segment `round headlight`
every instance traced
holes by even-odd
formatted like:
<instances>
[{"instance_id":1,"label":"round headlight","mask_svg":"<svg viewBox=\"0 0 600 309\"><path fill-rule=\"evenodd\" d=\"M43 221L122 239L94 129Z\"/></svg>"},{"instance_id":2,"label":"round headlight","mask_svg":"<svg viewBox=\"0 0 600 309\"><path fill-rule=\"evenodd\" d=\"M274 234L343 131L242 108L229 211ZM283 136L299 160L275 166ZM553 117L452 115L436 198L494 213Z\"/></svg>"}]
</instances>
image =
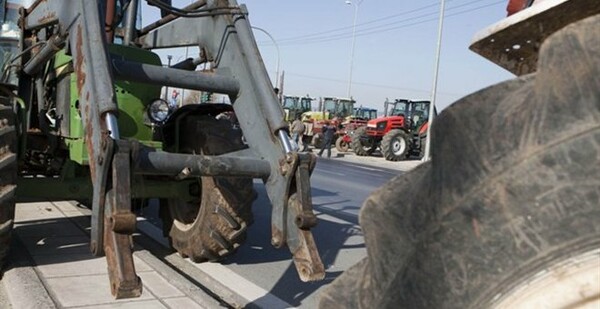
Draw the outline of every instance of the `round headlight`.
<instances>
[{"instance_id":1,"label":"round headlight","mask_svg":"<svg viewBox=\"0 0 600 309\"><path fill-rule=\"evenodd\" d=\"M168 103L164 100L160 99L157 99L150 103L150 104L148 108L148 115L153 122L159 122L157 123L164 122L168 117L170 112Z\"/></svg>"}]
</instances>

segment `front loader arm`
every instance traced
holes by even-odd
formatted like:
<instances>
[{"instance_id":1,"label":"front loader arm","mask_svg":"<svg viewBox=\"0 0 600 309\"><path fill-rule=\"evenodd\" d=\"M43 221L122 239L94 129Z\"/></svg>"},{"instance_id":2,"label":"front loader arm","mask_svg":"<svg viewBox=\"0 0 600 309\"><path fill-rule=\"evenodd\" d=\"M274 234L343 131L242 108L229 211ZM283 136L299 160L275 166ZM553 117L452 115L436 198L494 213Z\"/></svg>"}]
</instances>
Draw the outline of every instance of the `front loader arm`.
<instances>
[{"instance_id":1,"label":"front loader arm","mask_svg":"<svg viewBox=\"0 0 600 309\"><path fill-rule=\"evenodd\" d=\"M79 107L83 126L91 179L93 186L90 250L96 255L106 254L112 293L118 298L141 296L142 284L134 268L130 235L135 231L136 217L131 211L132 174L161 175L175 178L180 171L188 171L187 177L218 176L245 177L251 176L263 179L272 205L272 244L277 247L287 245L292 253L301 279L306 281L323 279L325 272L310 230L317 222L312 210L309 176L316 163L315 155L299 154L291 147L287 125L283 118L283 111L274 93L254 39L244 6L239 6L233 1L196 1L190 7L205 7L208 13L196 18L176 18L170 15L140 31L133 31L134 19L127 18L124 42L138 45L146 49L197 45L201 47L207 62L211 64L212 73L194 72L135 62L109 54L104 26L102 1L80 0L65 1L59 0L38 0L30 8L21 10L22 54L19 95L43 105L45 94L42 77L59 50L64 49L71 58ZM158 152L120 137L117 119L118 107L114 87L114 76L122 80L157 85L184 87L195 90L220 92L229 96L250 149L220 156ZM134 4L128 12L136 12Z\"/></svg>"},{"instance_id":2,"label":"front loader arm","mask_svg":"<svg viewBox=\"0 0 600 309\"><path fill-rule=\"evenodd\" d=\"M240 90L236 96L229 95L250 150L243 153L268 161L271 167L271 172L268 178L264 179L268 196L272 204L272 244L276 247L287 245L294 256L294 261L302 281L319 280L324 277L324 268L317 251L315 243L309 230L316 222L312 209L309 175L316 162L313 154L299 154L292 149L283 110L276 97L252 33L245 6L238 6L236 1L212 1L213 7L235 7L240 9L232 10L230 15L221 15L208 18L181 18L170 21L158 28L142 30L142 34L137 41L142 47L147 49L197 45L201 47L215 72L235 78L240 83Z\"/></svg>"},{"instance_id":3,"label":"front loader arm","mask_svg":"<svg viewBox=\"0 0 600 309\"><path fill-rule=\"evenodd\" d=\"M106 253L112 292L118 298L141 296L142 284L135 272L131 249L130 236L135 229L135 216L131 211L130 203L129 154L127 145L122 143L117 147L119 136L116 114L118 110L114 88L114 84L101 15L102 10L98 1L74 0L67 5L61 0L36 1L28 10L22 9L21 29L24 42L33 43L47 41L38 53L33 53L30 59L24 58L22 80L35 76L56 53L59 49L49 45L51 41L65 44L73 60L73 68L77 81L76 88L80 112L85 130L85 139L89 160L90 175L93 185L90 251L96 255L102 255Z\"/></svg>"}]
</instances>

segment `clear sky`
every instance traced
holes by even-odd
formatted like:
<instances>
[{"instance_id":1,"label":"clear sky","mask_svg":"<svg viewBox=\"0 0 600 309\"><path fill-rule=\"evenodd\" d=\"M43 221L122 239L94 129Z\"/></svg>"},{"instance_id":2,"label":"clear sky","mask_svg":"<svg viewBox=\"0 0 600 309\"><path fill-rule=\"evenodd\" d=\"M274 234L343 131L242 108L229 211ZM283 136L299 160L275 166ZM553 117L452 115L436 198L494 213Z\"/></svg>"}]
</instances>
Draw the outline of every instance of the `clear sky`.
<instances>
[{"instance_id":1,"label":"clear sky","mask_svg":"<svg viewBox=\"0 0 600 309\"><path fill-rule=\"evenodd\" d=\"M285 72L284 94L293 95L309 95L315 97L334 96L347 97L352 45L352 28L355 11L357 15L351 94L360 105L381 109L386 98L431 99L436 51L440 0L409 1L405 0L354 0L352 4L347 4L345 0L239 0L238 4L247 4L251 24L269 32L279 47L280 70ZM507 0L446 0L446 6L439 74L437 102L438 110L442 109L463 96L482 88L513 77L510 73L496 66L467 48L476 32L504 18ZM260 31L255 31L255 36L268 71L274 83L276 74L277 50L269 37ZM144 24L158 17L158 10L144 8ZM173 61L183 57L184 50L168 51L173 57ZM173 6L184 7L190 0L173 0Z\"/></svg>"}]
</instances>

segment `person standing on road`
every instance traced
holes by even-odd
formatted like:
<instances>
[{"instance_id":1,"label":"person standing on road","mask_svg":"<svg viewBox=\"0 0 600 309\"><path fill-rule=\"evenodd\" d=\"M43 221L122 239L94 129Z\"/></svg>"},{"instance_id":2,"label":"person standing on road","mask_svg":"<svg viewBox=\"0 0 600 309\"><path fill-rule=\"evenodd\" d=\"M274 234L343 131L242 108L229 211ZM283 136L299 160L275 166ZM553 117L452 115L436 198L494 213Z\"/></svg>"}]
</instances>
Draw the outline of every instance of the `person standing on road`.
<instances>
[{"instance_id":1,"label":"person standing on road","mask_svg":"<svg viewBox=\"0 0 600 309\"><path fill-rule=\"evenodd\" d=\"M292 141L293 139L295 141L297 145L299 145L299 141L305 130L305 128L304 123L300 120L300 116L297 116L295 120L293 122L290 129L292 137Z\"/></svg>"},{"instance_id":2,"label":"person standing on road","mask_svg":"<svg viewBox=\"0 0 600 309\"><path fill-rule=\"evenodd\" d=\"M334 125L330 125L330 122L326 120L322 128L322 132L324 139L321 149L318 155L321 157L325 149L327 149L327 158L331 158L331 147L336 130L336 128Z\"/></svg>"}]
</instances>

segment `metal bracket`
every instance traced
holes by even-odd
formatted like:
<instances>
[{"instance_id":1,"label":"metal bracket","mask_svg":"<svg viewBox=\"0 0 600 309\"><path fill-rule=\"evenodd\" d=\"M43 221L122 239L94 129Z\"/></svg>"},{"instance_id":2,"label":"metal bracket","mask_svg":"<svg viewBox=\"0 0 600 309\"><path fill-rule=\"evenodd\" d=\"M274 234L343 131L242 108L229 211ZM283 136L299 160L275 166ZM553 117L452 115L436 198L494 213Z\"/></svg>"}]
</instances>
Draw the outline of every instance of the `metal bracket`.
<instances>
[{"instance_id":1,"label":"metal bracket","mask_svg":"<svg viewBox=\"0 0 600 309\"><path fill-rule=\"evenodd\" d=\"M289 153L292 159L289 164L293 169L294 176L291 183L289 193L287 216L287 221L284 229L284 233L288 247L293 255L293 260L301 280L305 282L310 281L322 280L325 275L325 271L324 266L321 260L310 228L316 226L317 222L317 218L313 212L311 191L310 184L310 175L316 164L316 156L312 154Z\"/></svg>"},{"instance_id":2,"label":"metal bracket","mask_svg":"<svg viewBox=\"0 0 600 309\"><path fill-rule=\"evenodd\" d=\"M135 270L132 253L133 246L131 236L136 228L136 216L131 211L131 164L130 147L127 141L116 141L117 149L112 161L112 183L107 195L108 196L104 219L105 226L104 231L104 248L107 260L112 293L117 299L124 298L139 297L142 293L142 283Z\"/></svg>"},{"instance_id":3,"label":"metal bracket","mask_svg":"<svg viewBox=\"0 0 600 309\"><path fill-rule=\"evenodd\" d=\"M108 175L110 174L110 158L112 157L114 150L114 140L109 137L109 132L103 132L101 135L101 149L97 151L98 156L96 161L101 169L95 171L92 181L98 181L94 187L93 191L91 227L91 232L90 251L96 256L102 256L104 252L102 244L104 243L103 239L104 235L104 213L106 201L106 191L108 179Z\"/></svg>"}]
</instances>

